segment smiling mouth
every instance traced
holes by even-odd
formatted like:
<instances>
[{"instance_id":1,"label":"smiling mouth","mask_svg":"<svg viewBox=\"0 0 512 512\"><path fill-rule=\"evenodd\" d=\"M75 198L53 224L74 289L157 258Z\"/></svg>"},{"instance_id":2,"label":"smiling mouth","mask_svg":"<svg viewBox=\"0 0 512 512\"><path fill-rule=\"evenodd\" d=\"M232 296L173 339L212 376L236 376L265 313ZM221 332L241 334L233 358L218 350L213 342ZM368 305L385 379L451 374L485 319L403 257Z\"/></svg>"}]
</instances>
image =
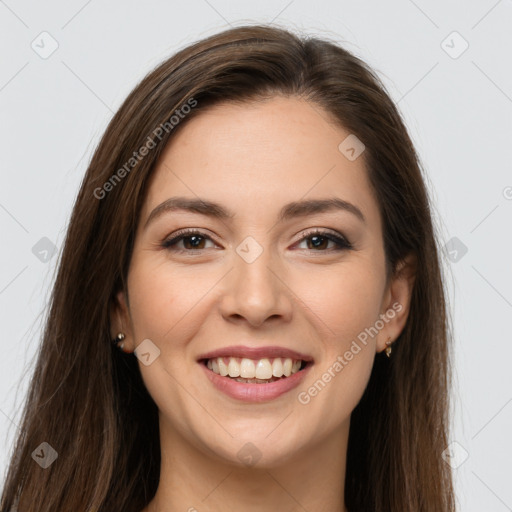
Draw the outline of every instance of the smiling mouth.
<instances>
[{"instance_id":1,"label":"smiling mouth","mask_svg":"<svg viewBox=\"0 0 512 512\"><path fill-rule=\"evenodd\" d=\"M264 358L256 360L247 358L227 357L214 357L216 358L204 359L201 361L209 370L216 374L242 383L265 384L286 379L312 365L312 362L308 362L300 359L284 358L277 357L273 358Z\"/></svg>"}]
</instances>

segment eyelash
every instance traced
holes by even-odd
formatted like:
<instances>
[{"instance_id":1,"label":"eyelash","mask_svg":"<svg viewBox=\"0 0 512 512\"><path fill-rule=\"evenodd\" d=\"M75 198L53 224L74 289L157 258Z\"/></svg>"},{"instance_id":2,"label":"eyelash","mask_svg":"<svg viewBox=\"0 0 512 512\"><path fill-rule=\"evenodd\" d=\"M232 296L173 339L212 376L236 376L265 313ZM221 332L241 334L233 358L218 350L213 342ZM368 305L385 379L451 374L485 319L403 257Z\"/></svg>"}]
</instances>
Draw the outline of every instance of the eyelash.
<instances>
[{"instance_id":1,"label":"eyelash","mask_svg":"<svg viewBox=\"0 0 512 512\"><path fill-rule=\"evenodd\" d=\"M328 231L317 229L309 232L305 231L301 233L302 238L298 241L300 242L314 236L319 236L333 242L337 245L337 248L321 250L308 249L313 252L336 252L346 250L352 250L353 248L352 244L344 237L336 235ZM176 249L172 247L182 240L197 235L206 240L215 241L210 237L200 231L193 229L187 229L180 231L173 237L162 242L162 247L168 250L180 253L189 252L199 252L206 249L199 249L195 250L187 249Z\"/></svg>"}]
</instances>

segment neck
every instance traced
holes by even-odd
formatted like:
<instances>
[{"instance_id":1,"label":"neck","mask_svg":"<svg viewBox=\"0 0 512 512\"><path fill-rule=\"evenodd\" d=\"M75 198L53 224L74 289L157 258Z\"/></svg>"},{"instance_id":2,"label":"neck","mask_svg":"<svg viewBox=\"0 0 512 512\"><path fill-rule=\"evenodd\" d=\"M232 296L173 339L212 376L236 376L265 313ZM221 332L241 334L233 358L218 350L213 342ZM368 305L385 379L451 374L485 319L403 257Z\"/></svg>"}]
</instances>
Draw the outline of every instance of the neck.
<instances>
[{"instance_id":1,"label":"neck","mask_svg":"<svg viewBox=\"0 0 512 512\"><path fill-rule=\"evenodd\" d=\"M261 467L257 464L249 467L232 464L212 453L206 448L202 450L180 435L171 425L160 418L161 467L159 484L155 497L142 512L165 512L173 510L192 512L215 512L229 510L243 510L247 512L258 512L262 510L285 510L289 512L303 512L309 510L335 512L347 512L344 502L344 487L349 421L340 429L314 445L308 446L289 457L286 461Z\"/></svg>"}]
</instances>

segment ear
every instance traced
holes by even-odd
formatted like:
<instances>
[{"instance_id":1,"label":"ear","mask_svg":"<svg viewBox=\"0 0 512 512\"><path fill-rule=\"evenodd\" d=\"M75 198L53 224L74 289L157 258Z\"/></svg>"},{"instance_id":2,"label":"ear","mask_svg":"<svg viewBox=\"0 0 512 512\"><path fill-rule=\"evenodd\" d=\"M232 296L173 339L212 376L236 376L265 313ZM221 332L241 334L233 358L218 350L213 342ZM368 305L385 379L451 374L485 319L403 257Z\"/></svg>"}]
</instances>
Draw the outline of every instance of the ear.
<instances>
[{"instance_id":1,"label":"ear","mask_svg":"<svg viewBox=\"0 0 512 512\"><path fill-rule=\"evenodd\" d=\"M114 339L118 333L123 333L125 336L123 349L126 351L134 351L134 341L133 332L129 308L127 295L125 291L121 290L116 295L111 305L110 312L110 331L111 339Z\"/></svg>"},{"instance_id":2,"label":"ear","mask_svg":"<svg viewBox=\"0 0 512 512\"><path fill-rule=\"evenodd\" d=\"M380 318L384 321L384 326L379 333L376 346L377 353L387 348L386 341L392 343L399 337L405 326L409 314L412 294L416 275L417 265L417 259L414 254L410 254L400 261L394 273L390 278L388 285L384 294Z\"/></svg>"}]
</instances>

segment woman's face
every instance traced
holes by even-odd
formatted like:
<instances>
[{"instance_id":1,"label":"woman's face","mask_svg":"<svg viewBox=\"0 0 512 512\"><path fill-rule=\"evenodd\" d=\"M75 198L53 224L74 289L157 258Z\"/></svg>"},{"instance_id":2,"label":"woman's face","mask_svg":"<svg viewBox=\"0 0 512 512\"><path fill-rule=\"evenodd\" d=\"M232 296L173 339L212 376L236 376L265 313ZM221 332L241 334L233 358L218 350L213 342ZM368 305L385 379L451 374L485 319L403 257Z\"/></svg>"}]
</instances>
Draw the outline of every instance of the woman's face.
<instances>
[{"instance_id":1,"label":"woman's face","mask_svg":"<svg viewBox=\"0 0 512 512\"><path fill-rule=\"evenodd\" d=\"M128 278L128 295L121 294L116 327L126 333L126 346L136 351L144 383L158 407L164 431L182 439L201 452L239 465L252 458L269 467L314 447L348 428L350 416L368 382L376 352L382 351L388 338L396 340L405 323L411 286L405 278L386 281L382 223L361 153L348 132L330 122L326 111L299 98L276 97L268 101L241 105L225 104L216 106L189 121L166 149L152 177L138 227ZM250 378L285 375L269 383L237 382L237 371ZM304 207L309 201L338 200L331 208ZM217 205L193 209L183 208L186 201ZM172 240L186 228L188 238ZM171 199L180 198L182 208L170 203Z\"/></svg>"}]
</instances>

